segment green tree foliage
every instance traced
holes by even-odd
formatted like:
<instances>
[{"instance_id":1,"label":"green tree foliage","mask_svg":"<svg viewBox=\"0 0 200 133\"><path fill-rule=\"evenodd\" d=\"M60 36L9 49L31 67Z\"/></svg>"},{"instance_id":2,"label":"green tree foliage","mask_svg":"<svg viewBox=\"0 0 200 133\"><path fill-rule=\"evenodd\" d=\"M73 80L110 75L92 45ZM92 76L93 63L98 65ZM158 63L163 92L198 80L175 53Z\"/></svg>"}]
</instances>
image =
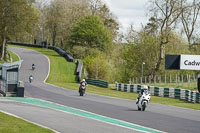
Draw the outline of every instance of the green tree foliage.
<instances>
[{"instance_id":1,"label":"green tree foliage","mask_svg":"<svg viewBox=\"0 0 200 133\"><path fill-rule=\"evenodd\" d=\"M86 56L83 60L83 61L85 68L86 71L84 72L88 73L84 76L97 79L102 79L108 81L113 82L115 81L111 79L114 79L112 75L113 75L112 70L113 67L109 61L109 59L107 59L107 55L104 53L98 50L92 50L94 51L89 54L91 55Z\"/></svg>"},{"instance_id":2,"label":"green tree foliage","mask_svg":"<svg viewBox=\"0 0 200 133\"><path fill-rule=\"evenodd\" d=\"M82 19L76 24L74 24L72 31L71 39L70 42L69 42L72 48L75 46L81 46L91 48L96 48L102 51L108 52L112 47L112 36L109 31L104 25L100 19L99 17L92 15L88 16L87 16Z\"/></svg>"},{"instance_id":3,"label":"green tree foliage","mask_svg":"<svg viewBox=\"0 0 200 133\"><path fill-rule=\"evenodd\" d=\"M89 77L97 79L104 79L104 76L106 72L106 66L104 62L104 58L103 60L100 56L95 57L91 56L87 56L84 60L84 65L85 63L87 67L86 68L87 72L89 76Z\"/></svg>"},{"instance_id":4,"label":"green tree foliage","mask_svg":"<svg viewBox=\"0 0 200 133\"><path fill-rule=\"evenodd\" d=\"M123 52L122 51L123 66L121 66L122 74L122 81L127 82L130 78L135 77L140 77L141 75L141 73L142 63L145 62L144 68L144 73L147 75L151 75L151 73L154 68L155 63L157 59L159 45L156 37L148 35L147 33L142 31L143 32L138 33L136 37L134 38L134 42L127 44L125 44Z\"/></svg>"},{"instance_id":5,"label":"green tree foliage","mask_svg":"<svg viewBox=\"0 0 200 133\"><path fill-rule=\"evenodd\" d=\"M30 33L32 32L32 29L34 25L37 21L37 13L33 5L34 0L1 0L0 3L0 41L1 56L2 59L5 59L5 45L8 39L9 40L14 40L14 39L19 37L21 34Z\"/></svg>"},{"instance_id":6,"label":"green tree foliage","mask_svg":"<svg viewBox=\"0 0 200 133\"><path fill-rule=\"evenodd\" d=\"M73 0L75 1L69 0L50 0L52 1L48 4L41 6L42 2L37 4L37 6L40 11L41 16L40 19L41 20L39 25L37 29L36 29L38 34L33 35L39 40L46 40L53 45L60 46L68 50L69 51L71 51L68 41L69 42L72 32L72 28L75 23L79 20L85 16L92 15L99 16L104 25L108 28L108 29L112 35L113 38L117 38L116 37L118 33L119 25L117 21L117 18L112 14L107 6L101 1L103 0Z\"/></svg>"},{"instance_id":7,"label":"green tree foliage","mask_svg":"<svg viewBox=\"0 0 200 133\"><path fill-rule=\"evenodd\" d=\"M73 49L73 54L74 54L76 58L80 58L83 59L85 68L85 73L87 73L88 74L84 76L97 79L101 79L105 80L110 81L112 80L111 75L113 71L112 70L113 67L110 62L108 58L108 56L113 52L111 52L113 47L112 44L112 36L108 29L104 25L100 18L97 16L91 15L85 17L78 22L78 23L73 26L70 44Z\"/></svg>"},{"instance_id":8,"label":"green tree foliage","mask_svg":"<svg viewBox=\"0 0 200 133\"><path fill-rule=\"evenodd\" d=\"M132 41L127 44L125 44L120 57L119 63L122 62L120 66L119 64L118 71L121 76L119 80L119 81L124 82L128 82L130 78L136 78L137 76L138 80L142 75L142 65L143 61L145 63L143 66L144 76L149 76L153 75L153 70L155 69L155 65L157 61L159 58L160 52L159 54L160 42L159 36L151 32L148 31L152 28L148 28L146 27L138 33L136 32L130 34L134 34ZM190 53L186 42L183 38L174 32L170 32L169 41L168 45L166 45L165 49L165 53L168 54L188 54ZM160 65L160 68L156 75L163 75L167 73L179 73L176 71L166 71L165 68L164 59L163 61ZM129 41L132 39L128 39Z\"/></svg>"}]
</instances>

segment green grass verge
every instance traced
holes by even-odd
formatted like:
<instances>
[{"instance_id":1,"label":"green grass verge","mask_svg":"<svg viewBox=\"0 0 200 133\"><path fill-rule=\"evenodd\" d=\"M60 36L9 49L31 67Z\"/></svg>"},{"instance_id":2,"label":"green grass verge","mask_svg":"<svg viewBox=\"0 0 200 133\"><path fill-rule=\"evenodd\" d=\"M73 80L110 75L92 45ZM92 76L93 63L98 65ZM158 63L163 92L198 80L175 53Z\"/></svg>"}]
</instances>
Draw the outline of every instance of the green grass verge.
<instances>
[{"instance_id":1,"label":"green grass verge","mask_svg":"<svg viewBox=\"0 0 200 133\"><path fill-rule=\"evenodd\" d=\"M48 56L50 60L51 64L51 68L50 75L47 81L47 82L61 87L66 88L73 90L76 90L78 94L78 92L79 84L75 83L75 76L73 75L75 71L75 63L72 63L66 62L64 58L59 56L58 55L57 53L51 50L39 48L25 47L20 46L8 45L11 46L25 48L35 50L44 54ZM108 88L102 88L91 85L88 85L86 90L88 93L92 93L101 95L114 97L119 98L134 100L137 98L138 94L134 93L121 92L114 90L114 85L109 85L112 87ZM168 98L152 96L151 101L153 103L157 103L161 104L170 105L181 107L189 108L193 109L200 110L200 104L189 103L178 99ZM64 74L63 72L66 70L66 71ZM53 75L56 74L56 76Z\"/></svg>"},{"instance_id":2,"label":"green grass verge","mask_svg":"<svg viewBox=\"0 0 200 133\"><path fill-rule=\"evenodd\" d=\"M16 54L11 51L8 50L7 52L9 52L6 54L7 58L8 61L6 62L11 62L11 59L10 61L9 57L8 53L9 53L12 59L13 63L14 62L19 60L19 58ZM5 63L5 61L1 60L0 61L1 64Z\"/></svg>"},{"instance_id":3,"label":"green grass verge","mask_svg":"<svg viewBox=\"0 0 200 133\"><path fill-rule=\"evenodd\" d=\"M14 53L12 51L8 51L8 53L9 53L11 57L13 62L18 61L19 61L19 57Z\"/></svg>"},{"instance_id":4,"label":"green grass verge","mask_svg":"<svg viewBox=\"0 0 200 133\"><path fill-rule=\"evenodd\" d=\"M5 61L0 60L0 64L3 64Z\"/></svg>"},{"instance_id":5,"label":"green grass verge","mask_svg":"<svg viewBox=\"0 0 200 133\"><path fill-rule=\"evenodd\" d=\"M11 116L8 115L0 112L0 133L52 133L54 132L48 129L44 128L43 128L34 124L30 123L15 117Z\"/></svg>"}]
</instances>

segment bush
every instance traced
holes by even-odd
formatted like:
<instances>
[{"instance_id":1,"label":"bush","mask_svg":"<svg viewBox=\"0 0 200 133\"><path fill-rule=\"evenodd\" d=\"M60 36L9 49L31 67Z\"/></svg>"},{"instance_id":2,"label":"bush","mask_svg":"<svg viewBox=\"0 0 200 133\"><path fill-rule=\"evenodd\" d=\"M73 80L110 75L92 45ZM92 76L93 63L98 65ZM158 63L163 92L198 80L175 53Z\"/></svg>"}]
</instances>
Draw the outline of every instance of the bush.
<instances>
[{"instance_id":1,"label":"bush","mask_svg":"<svg viewBox=\"0 0 200 133\"><path fill-rule=\"evenodd\" d=\"M83 61L85 68L86 72L87 70L87 75L84 75L88 78L101 79L107 81L112 81L111 77L112 73L112 66L110 62L109 64L109 62L104 54L99 52L100 53L97 53L93 55L92 54L86 57L86 59L85 57Z\"/></svg>"}]
</instances>

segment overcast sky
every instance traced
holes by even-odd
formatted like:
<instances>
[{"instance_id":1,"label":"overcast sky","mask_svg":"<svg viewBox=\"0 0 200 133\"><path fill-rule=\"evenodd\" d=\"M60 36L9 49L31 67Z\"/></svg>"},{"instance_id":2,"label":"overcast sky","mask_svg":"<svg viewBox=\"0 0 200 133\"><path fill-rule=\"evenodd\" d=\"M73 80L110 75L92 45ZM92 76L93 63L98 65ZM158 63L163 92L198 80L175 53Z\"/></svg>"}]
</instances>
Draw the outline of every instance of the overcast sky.
<instances>
[{"instance_id":1,"label":"overcast sky","mask_svg":"<svg viewBox=\"0 0 200 133\"><path fill-rule=\"evenodd\" d=\"M143 24L143 25L147 23L148 19L146 16L147 10L146 12L147 7L145 6L148 0L104 0L113 14L117 17L119 21L121 26L120 31L125 32L127 31L127 28L131 25L129 24L133 24L135 29L138 30L141 28L141 24Z\"/></svg>"}]
</instances>

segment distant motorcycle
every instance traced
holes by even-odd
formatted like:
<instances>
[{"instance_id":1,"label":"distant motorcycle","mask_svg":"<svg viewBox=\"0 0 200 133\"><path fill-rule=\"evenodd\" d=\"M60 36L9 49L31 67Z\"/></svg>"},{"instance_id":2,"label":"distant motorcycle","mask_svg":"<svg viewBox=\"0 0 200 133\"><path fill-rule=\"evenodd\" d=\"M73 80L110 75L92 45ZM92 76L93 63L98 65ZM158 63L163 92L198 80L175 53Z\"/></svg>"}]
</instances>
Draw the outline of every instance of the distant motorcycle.
<instances>
[{"instance_id":1,"label":"distant motorcycle","mask_svg":"<svg viewBox=\"0 0 200 133\"><path fill-rule=\"evenodd\" d=\"M86 85L85 84L81 84L80 88L79 89L80 96L83 96L85 93Z\"/></svg>"},{"instance_id":2,"label":"distant motorcycle","mask_svg":"<svg viewBox=\"0 0 200 133\"><path fill-rule=\"evenodd\" d=\"M148 103L149 103L151 97L149 92L148 91L144 91L142 96L140 97L138 102L137 103L138 110L140 111L142 111L140 110L145 111L146 108ZM138 100L138 99L137 98L137 100Z\"/></svg>"},{"instance_id":3,"label":"distant motorcycle","mask_svg":"<svg viewBox=\"0 0 200 133\"><path fill-rule=\"evenodd\" d=\"M32 65L32 70L36 69L35 68L35 65L33 63Z\"/></svg>"},{"instance_id":4,"label":"distant motorcycle","mask_svg":"<svg viewBox=\"0 0 200 133\"><path fill-rule=\"evenodd\" d=\"M33 79L33 76L31 74L29 77L29 82L31 83Z\"/></svg>"}]
</instances>

